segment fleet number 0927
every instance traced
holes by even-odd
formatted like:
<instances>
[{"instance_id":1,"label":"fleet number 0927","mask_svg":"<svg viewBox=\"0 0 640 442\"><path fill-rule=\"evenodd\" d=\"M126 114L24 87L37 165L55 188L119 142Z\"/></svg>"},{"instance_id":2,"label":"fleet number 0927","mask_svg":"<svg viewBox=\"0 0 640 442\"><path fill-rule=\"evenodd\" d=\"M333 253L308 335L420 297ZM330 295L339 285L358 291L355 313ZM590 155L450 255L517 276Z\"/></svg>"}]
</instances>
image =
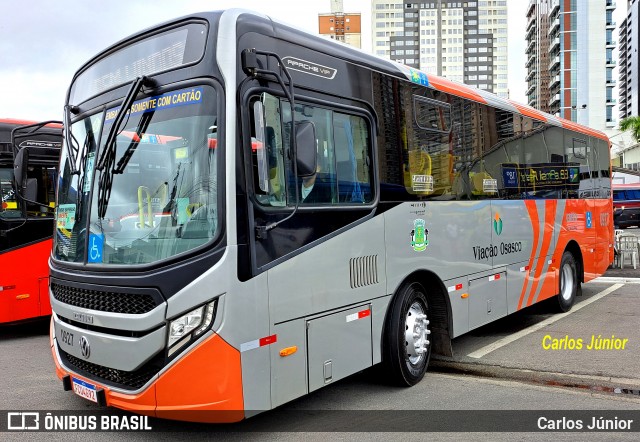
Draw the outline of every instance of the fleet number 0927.
<instances>
[{"instance_id":1,"label":"fleet number 0927","mask_svg":"<svg viewBox=\"0 0 640 442\"><path fill-rule=\"evenodd\" d=\"M70 346L73 346L73 341L74 337L73 333L63 330L61 330L61 338L62 342Z\"/></svg>"}]
</instances>

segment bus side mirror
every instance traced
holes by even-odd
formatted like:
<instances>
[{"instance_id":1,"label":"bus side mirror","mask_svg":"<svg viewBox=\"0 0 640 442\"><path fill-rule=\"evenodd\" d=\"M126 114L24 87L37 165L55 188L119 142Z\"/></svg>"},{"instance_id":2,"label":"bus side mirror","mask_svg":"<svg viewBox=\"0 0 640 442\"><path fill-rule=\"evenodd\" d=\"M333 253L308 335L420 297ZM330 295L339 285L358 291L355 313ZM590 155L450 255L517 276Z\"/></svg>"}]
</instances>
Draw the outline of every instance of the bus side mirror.
<instances>
[{"instance_id":1,"label":"bus side mirror","mask_svg":"<svg viewBox=\"0 0 640 442\"><path fill-rule=\"evenodd\" d=\"M260 190L266 193L269 191L269 170L268 157L265 128L264 107L263 103L260 100L253 103L254 121L255 143L252 139L252 150L256 155L256 160L258 172L258 183ZM244 56L246 51L242 52Z\"/></svg>"},{"instance_id":2,"label":"bus side mirror","mask_svg":"<svg viewBox=\"0 0 640 442\"><path fill-rule=\"evenodd\" d=\"M295 134L296 138L296 149L297 171L299 177L309 177L316 173L317 165L316 132L314 124L309 121L304 121L296 124Z\"/></svg>"},{"instance_id":3,"label":"bus side mirror","mask_svg":"<svg viewBox=\"0 0 640 442\"><path fill-rule=\"evenodd\" d=\"M14 179L16 184L16 188L22 197L27 185L27 173L29 162L29 153L27 148L23 148L18 151L15 157L14 162Z\"/></svg>"}]
</instances>

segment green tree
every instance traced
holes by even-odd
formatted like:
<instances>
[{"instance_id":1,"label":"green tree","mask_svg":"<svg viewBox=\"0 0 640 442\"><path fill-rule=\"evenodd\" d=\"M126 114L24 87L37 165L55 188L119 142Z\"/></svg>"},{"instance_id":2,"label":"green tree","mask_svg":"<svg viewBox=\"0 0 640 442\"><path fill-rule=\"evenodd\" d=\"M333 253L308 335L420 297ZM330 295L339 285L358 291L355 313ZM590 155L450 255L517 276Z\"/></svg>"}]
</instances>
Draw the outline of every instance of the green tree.
<instances>
[{"instance_id":1,"label":"green tree","mask_svg":"<svg viewBox=\"0 0 640 442\"><path fill-rule=\"evenodd\" d=\"M619 130L624 131L630 130L632 135L636 142L640 143L640 116L631 116L620 121Z\"/></svg>"}]
</instances>

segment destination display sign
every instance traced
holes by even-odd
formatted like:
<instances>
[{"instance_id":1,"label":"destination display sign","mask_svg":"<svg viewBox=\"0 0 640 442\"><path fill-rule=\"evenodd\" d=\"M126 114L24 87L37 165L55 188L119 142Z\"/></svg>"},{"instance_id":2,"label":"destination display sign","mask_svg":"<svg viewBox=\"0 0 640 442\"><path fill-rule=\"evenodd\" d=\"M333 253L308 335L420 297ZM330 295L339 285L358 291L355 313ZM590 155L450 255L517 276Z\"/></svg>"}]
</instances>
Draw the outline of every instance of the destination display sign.
<instances>
[{"instance_id":1,"label":"destination display sign","mask_svg":"<svg viewBox=\"0 0 640 442\"><path fill-rule=\"evenodd\" d=\"M137 77L144 75L148 76L161 72L185 66L198 61L204 53L207 31L206 25L201 23L189 23L181 27L150 36L142 40L123 47L100 59L79 74L72 86L69 102L76 104L80 103L90 97L123 84L131 82Z\"/></svg>"},{"instance_id":2,"label":"destination display sign","mask_svg":"<svg viewBox=\"0 0 640 442\"><path fill-rule=\"evenodd\" d=\"M510 189L531 190L550 187L578 187L580 180L580 170L579 165L572 163L537 163L535 164L525 164L521 165L515 164L502 164L502 176L505 189Z\"/></svg>"},{"instance_id":3,"label":"destination display sign","mask_svg":"<svg viewBox=\"0 0 640 442\"><path fill-rule=\"evenodd\" d=\"M203 87L195 87L169 92L161 95L149 97L134 102L128 112L132 115L148 112L163 110L175 107L201 103L203 99ZM105 124L113 122L120 111L120 107L108 109L105 118Z\"/></svg>"}]
</instances>

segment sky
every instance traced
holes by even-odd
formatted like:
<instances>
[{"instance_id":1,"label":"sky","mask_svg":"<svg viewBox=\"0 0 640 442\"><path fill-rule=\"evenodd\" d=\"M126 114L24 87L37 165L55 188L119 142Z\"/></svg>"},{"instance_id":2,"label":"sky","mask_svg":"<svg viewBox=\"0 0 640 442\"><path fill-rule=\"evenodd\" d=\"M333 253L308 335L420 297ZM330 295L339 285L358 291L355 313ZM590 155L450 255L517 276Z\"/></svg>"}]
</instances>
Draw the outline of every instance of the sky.
<instances>
[{"instance_id":1,"label":"sky","mask_svg":"<svg viewBox=\"0 0 640 442\"><path fill-rule=\"evenodd\" d=\"M191 13L237 7L259 11L313 33L318 33L318 13L330 11L330 0L115 0L107 1L69 0L28 0L7 2L0 17L0 117L42 121L52 119L60 121L67 91L74 74L83 64L103 49L136 32L165 21ZM509 76L508 81L511 99L525 103L525 54L524 31L526 24L525 10L528 0L508 0ZM371 0L344 0L344 12L361 12L363 25L362 36L363 51L371 52Z\"/></svg>"}]
</instances>

